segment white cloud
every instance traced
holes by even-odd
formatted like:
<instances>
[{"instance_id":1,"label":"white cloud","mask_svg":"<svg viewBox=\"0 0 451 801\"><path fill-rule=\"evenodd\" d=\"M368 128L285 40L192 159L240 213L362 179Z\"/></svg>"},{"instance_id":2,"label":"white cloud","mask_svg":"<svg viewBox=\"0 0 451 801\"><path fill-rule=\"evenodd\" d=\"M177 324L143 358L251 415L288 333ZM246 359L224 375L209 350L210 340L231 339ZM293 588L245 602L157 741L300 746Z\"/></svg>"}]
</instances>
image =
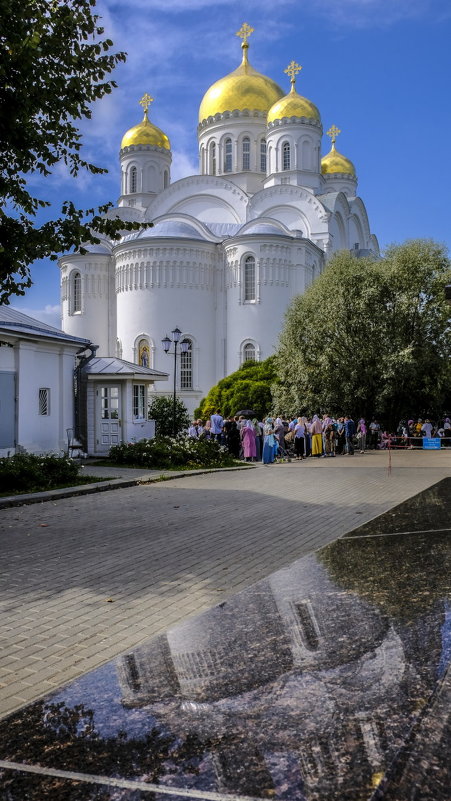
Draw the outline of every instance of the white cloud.
<instances>
[{"instance_id":1,"label":"white cloud","mask_svg":"<svg viewBox=\"0 0 451 801\"><path fill-rule=\"evenodd\" d=\"M192 175L197 174L198 170L198 164L193 162L188 155L179 151L173 153L173 159L171 169L171 183L185 177Z\"/></svg>"},{"instance_id":2,"label":"white cloud","mask_svg":"<svg viewBox=\"0 0 451 801\"><path fill-rule=\"evenodd\" d=\"M34 308L22 307L18 308L11 304L11 307L22 313L61 330L61 308L59 304L53 305L48 304L43 308Z\"/></svg>"}]
</instances>

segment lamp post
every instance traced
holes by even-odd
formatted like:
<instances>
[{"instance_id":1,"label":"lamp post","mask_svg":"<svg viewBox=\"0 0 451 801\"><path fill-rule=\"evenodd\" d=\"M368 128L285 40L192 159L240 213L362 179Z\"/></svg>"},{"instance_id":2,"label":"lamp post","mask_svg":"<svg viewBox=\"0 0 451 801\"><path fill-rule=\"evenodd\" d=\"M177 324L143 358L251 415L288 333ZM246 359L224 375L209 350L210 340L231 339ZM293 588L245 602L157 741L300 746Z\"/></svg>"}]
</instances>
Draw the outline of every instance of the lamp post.
<instances>
[{"instance_id":1,"label":"lamp post","mask_svg":"<svg viewBox=\"0 0 451 801\"><path fill-rule=\"evenodd\" d=\"M166 354L170 354L171 342L174 346L173 352L174 358L173 393L173 436L176 437L176 387L177 365L177 348L180 343L180 349L182 353L187 352L189 348L189 342L179 342L182 333L178 327L171 331L172 337L172 341L167 334L162 341L163 348Z\"/></svg>"}]
</instances>

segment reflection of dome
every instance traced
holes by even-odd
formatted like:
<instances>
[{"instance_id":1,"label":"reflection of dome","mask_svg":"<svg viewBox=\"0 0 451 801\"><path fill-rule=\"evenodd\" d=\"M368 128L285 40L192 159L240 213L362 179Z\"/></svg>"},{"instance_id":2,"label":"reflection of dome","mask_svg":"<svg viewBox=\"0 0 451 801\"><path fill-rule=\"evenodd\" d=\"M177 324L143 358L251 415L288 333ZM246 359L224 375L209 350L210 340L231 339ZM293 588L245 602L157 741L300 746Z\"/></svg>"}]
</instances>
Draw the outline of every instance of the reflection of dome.
<instances>
[{"instance_id":1,"label":"reflection of dome","mask_svg":"<svg viewBox=\"0 0 451 801\"><path fill-rule=\"evenodd\" d=\"M324 175L340 173L341 174L348 174L356 178L356 173L354 165L350 160L338 152L333 142L331 150L328 154L321 159L321 173Z\"/></svg>"},{"instance_id":2,"label":"reflection of dome","mask_svg":"<svg viewBox=\"0 0 451 801\"><path fill-rule=\"evenodd\" d=\"M320 113L318 109L310 100L298 94L293 83L290 93L275 103L269 110L267 118L267 123L273 122L285 118L289 119L293 117L302 118L313 119L320 122Z\"/></svg>"},{"instance_id":3,"label":"reflection of dome","mask_svg":"<svg viewBox=\"0 0 451 801\"><path fill-rule=\"evenodd\" d=\"M169 139L163 131L149 121L146 109L142 122L128 130L123 136L121 144L121 149L134 145L151 145L170 150L171 148Z\"/></svg>"},{"instance_id":4,"label":"reflection of dome","mask_svg":"<svg viewBox=\"0 0 451 801\"><path fill-rule=\"evenodd\" d=\"M267 113L269 109L283 94L282 89L270 78L256 71L249 63L247 57L248 43L244 42L242 46L243 50L243 58L239 67L229 74L214 83L206 92L201 103L199 111L199 122L227 111L231 112L235 110L242 111L247 110L252 111L256 110Z\"/></svg>"}]
</instances>

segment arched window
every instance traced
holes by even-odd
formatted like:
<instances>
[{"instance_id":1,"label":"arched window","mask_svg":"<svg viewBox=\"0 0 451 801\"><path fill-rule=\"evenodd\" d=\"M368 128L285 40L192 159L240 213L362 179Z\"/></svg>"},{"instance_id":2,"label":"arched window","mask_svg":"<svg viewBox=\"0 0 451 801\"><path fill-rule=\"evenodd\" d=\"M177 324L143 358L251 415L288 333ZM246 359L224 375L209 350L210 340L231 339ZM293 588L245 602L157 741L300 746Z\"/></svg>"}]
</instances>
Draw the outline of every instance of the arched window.
<instances>
[{"instance_id":1,"label":"arched window","mask_svg":"<svg viewBox=\"0 0 451 801\"><path fill-rule=\"evenodd\" d=\"M72 274L72 313L81 313L81 301L82 281L80 272L78 271Z\"/></svg>"},{"instance_id":2,"label":"arched window","mask_svg":"<svg viewBox=\"0 0 451 801\"><path fill-rule=\"evenodd\" d=\"M282 151L283 159L282 166L283 170L289 170L290 168L291 161L290 152L290 146L289 142L284 142L283 145Z\"/></svg>"},{"instance_id":3,"label":"arched window","mask_svg":"<svg viewBox=\"0 0 451 801\"><path fill-rule=\"evenodd\" d=\"M137 191L137 169L136 167L132 167L130 171L130 193L136 193Z\"/></svg>"},{"instance_id":4,"label":"arched window","mask_svg":"<svg viewBox=\"0 0 451 801\"><path fill-rule=\"evenodd\" d=\"M210 174L212 175L216 175L216 145L213 141L210 146Z\"/></svg>"},{"instance_id":5,"label":"arched window","mask_svg":"<svg viewBox=\"0 0 451 801\"><path fill-rule=\"evenodd\" d=\"M267 149L266 140L262 139L260 143L260 169L261 171L266 173L267 163Z\"/></svg>"},{"instance_id":6,"label":"arched window","mask_svg":"<svg viewBox=\"0 0 451 801\"><path fill-rule=\"evenodd\" d=\"M138 346L138 363L140 366L149 368L151 366L150 361L150 350L148 341L145 339L140 339Z\"/></svg>"},{"instance_id":7,"label":"arched window","mask_svg":"<svg viewBox=\"0 0 451 801\"><path fill-rule=\"evenodd\" d=\"M192 341L186 338L182 341L181 345L184 345L186 349L181 348L180 359L180 390L189 390L193 388L193 370L192 347Z\"/></svg>"},{"instance_id":8,"label":"arched window","mask_svg":"<svg viewBox=\"0 0 451 801\"><path fill-rule=\"evenodd\" d=\"M232 172L232 142L231 138L225 139L224 152L224 172Z\"/></svg>"},{"instance_id":9,"label":"arched window","mask_svg":"<svg viewBox=\"0 0 451 801\"><path fill-rule=\"evenodd\" d=\"M250 255L246 257L244 265L244 301L251 301L255 300L256 292L255 258Z\"/></svg>"},{"instance_id":10,"label":"arched window","mask_svg":"<svg viewBox=\"0 0 451 801\"><path fill-rule=\"evenodd\" d=\"M168 187L169 183L169 177L168 172L166 169L164 172L164 189Z\"/></svg>"},{"instance_id":11,"label":"arched window","mask_svg":"<svg viewBox=\"0 0 451 801\"><path fill-rule=\"evenodd\" d=\"M242 170L250 170L250 141L249 137L245 137L242 142Z\"/></svg>"},{"instance_id":12,"label":"arched window","mask_svg":"<svg viewBox=\"0 0 451 801\"><path fill-rule=\"evenodd\" d=\"M246 343L243 349L243 362L251 361L255 361L256 359L256 350L255 346L251 343Z\"/></svg>"}]
</instances>

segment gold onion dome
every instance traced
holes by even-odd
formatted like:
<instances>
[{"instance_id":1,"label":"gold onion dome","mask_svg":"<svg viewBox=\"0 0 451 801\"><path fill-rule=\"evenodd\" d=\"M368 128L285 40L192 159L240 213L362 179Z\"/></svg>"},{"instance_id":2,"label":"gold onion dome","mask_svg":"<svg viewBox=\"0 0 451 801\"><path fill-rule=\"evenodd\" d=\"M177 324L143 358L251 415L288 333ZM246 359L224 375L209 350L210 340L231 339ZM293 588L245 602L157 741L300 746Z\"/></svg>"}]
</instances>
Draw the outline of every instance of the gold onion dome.
<instances>
[{"instance_id":1,"label":"gold onion dome","mask_svg":"<svg viewBox=\"0 0 451 801\"><path fill-rule=\"evenodd\" d=\"M148 108L153 99L146 93L139 102L144 107L144 116L142 122L129 129L124 135L121 142L121 149L134 145L151 145L170 150L171 148L169 139L163 131L148 120Z\"/></svg>"},{"instance_id":2,"label":"gold onion dome","mask_svg":"<svg viewBox=\"0 0 451 801\"><path fill-rule=\"evenodd\" d=\"M334 174L347 174L356 177L356 172L354 164L347 158L336 150L335 145L336 138L341 131L334 125L326 134L331 137L332 145L330 152L321 159L321 172L323 175Z\"/></svg>"},{"instance_id":3,"label":"gold onion dome","mask_svg":"<svg viewBox=\"0 0 451 801\"><path fill-rule=\"evenodd\" d=\"M283 95L282 89L270 78L256 71L248 62L248 47L247 38L253 30L245 23L237 34L243 39L242 47L243 53L242 61L239 67L229 74L217 81L208 89L203 98L199 110L199 122L214 116L219 113L248 110L253 111L257 110L266 114L271 106Z\"/></svg>"},{"instance_id":4,"label":"gold onion dome","mask_svg":"<svg viewBox=\"0 0 451 801\"><path fill-rule=\"evenodd\" d=\"M321 122L320 112L313 102L298 94L295 88L296 74L303 68L295 62L293 60L284 72L291 76L291 89L289 93L277 101L270 109L267 116L267 123L273 122L285 118L289 119L293 117L312 119Z\"/></svg>"}]
</instances>

